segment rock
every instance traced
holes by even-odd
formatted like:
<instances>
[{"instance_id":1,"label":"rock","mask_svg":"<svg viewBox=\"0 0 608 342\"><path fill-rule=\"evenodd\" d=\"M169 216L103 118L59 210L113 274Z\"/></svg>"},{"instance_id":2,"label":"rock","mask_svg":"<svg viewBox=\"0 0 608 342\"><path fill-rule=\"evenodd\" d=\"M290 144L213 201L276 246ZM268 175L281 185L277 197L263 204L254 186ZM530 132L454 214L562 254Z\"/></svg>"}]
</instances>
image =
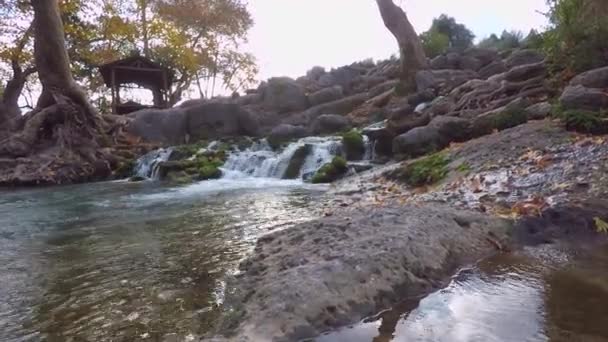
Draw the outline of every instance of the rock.
<instances>
[{"instance_id":1,"label":"rock","mask_svg":"<svg viewBox=\"0 0 608 342\"><path fill-rule=\"evenodd\" d=\"M259 133L259 126L257 121L252 114L235 104L213 103L205 103L199 106L192 106L185 109L187 121L186 122L187 132L192 140L195 141L206 139L215 139L223 137L247 135L248 136L257 136Z\"/></svg>"},{"instance_id":2,"label":"rock","mask_svg":"<svg viewBox=\"0 0 608 342\"><path fill-rule=\"evenodd\" d=\"M330 134L345 131L350 129L351 125L348 119L341 115L329 114L321 115L315 119L312 125L312 131L316 134Z\"/></svg>"},{"instance_id":3,"label":"rock","mask_svg":"<svg viewBox=\"0 0 608 342\"><path fill-rule=\"evenodd\" d=\"M476 59L480 62L482 67L488 65L493 62L499 59L499 56L497 51L493 49L479 48L473 47L464 51L463 55L465 56L472 57Z\"/></svg>"},{"instance_id":4,"label":"rock","mask_svg":"<svg viewBox=\"0 0 608 342\"><path fill-rule=\"evenodd\" d=\"M270 145L276 147L286 142L297 139L302 138L308 135L308 131L305 127L301 126L297 126L286 124L280 124L272 130L268 137L268 141Z\"/></svg>"},{"instance_id":5,"label":"rock","mask_svg":"<svg viewBox=\"0 0 608 342\"><path fill-rule=\"evenodd\" d=\"M540 62L533 64L527 64L516 66L512 68L504 74L504 79L511 82L519 82L546 75L547 71L545 62Z\"/></svg>"},{"instance_id":6,"label":"rock","mask_svg":"<svg viewBox=\"0 0 608 342\"><path fill-rule=\"evenodd\" d=\"M545 57L542 54L535 50L529 49L519 50L515 51L505 60L505 64L508 70L518 66L529 64L535 64L544 61Z\"/></svg>"},{"instance_id":7,"label":"rock","mask_svg":"<svg viewBox=\"0 0 608 342\"><path fill-rule=\"evenodd\" d=\"M266 107L274 109L280 112L287 112L303 110L308 107L308 100L303 87L292 79L285 77L269 79L263 93L263 100Z\"/></svg>"},{"instance_id":8,"label":"rock","mask_svg":"<svg viewBox=\"0 0 608 342\"><path fill-rule=\"evenodd\" d=\"M608 88L608 67L601 68L590 70L578 75L571 80L570 83L571 86L578 86L578 85L590 88Z\"/></svg>"},{"instance_id":9,"label":"rock","mask_svg":"<svg viewBox=\"0 0 608 342\"><path fill-rule=\"evenodd\" d=\"M236 105L237 104L243 106L254 104L261 103L263 99L261 94L256 93L253 93L242 96L235 100Z\"/></svg>"},{"instance_id":10,"label":"rock","mask_svg":"<svg viewBox=\"0 0 608 342\"><path fill-rule=\"evenodd\" d=\"M449 97L445 96L441 96L432 101L427 111L432 117L434 117L448 114L452 111L455 105L454 101Z\"/></svg>"},{"instance_id":11,"label":"rock","mask_svg":"<svg viewBox=\"0 0 608 342\"><path fill-rule=\"evenodd\" d=\"M445 55L441 55L432 59L430 63L431 68L436 70L445 69L450 69L450 65L449 65L447 57Z\"/></svg>"},{"instance_id":12,"label":"rock","mask_svg":"<svg viewBox=\"0 0 608 342\"><path fill-rule=\"evenodd\" d=\"M482 68L483 64L481 61L476 58L468 56L462 56L459 62L459 68L463 70L467 70L476 71L480 70Z\"/></svg>"},{"instance_id":13,"label":"rock","mask_svg":"<svg viewBox=\"0 0 608 342\"><path fill-rule=\"evenodd\" d=\"M352 66L345 66L334 70L324 75L319 79L318 83L323 87L327 87L336 85L340 85L343 89L345 94L350 94L353 86L356 82L361 76L361 70Z\"/></svg>"},{"instance_id":14,"label":"rock","mask_svg":"<svg viewBox=\"0 0 608 342\"><path fill-rule=\"evenodd\" d=\"M389 81L386 76L377 75L379 76L366 76L361 79L360 85L356 88L360 88L358 92L368 91L367 90L372 88L378 85L386 82Z\"/></svg>"},{"instance_id":15,"label":"rock","mask_svg":"<svg viewBox=\"0 0 608 342\"><path fill-rule=\"evenodd\" d=\"M375 154L383 156L390 156L392 153L392 142L395 136L386 126L386 124L380 125L382 126L374 125L363 129L362 134L368 137L375 147Z\"/></svg>"},{"instance_id":16,"label":"rock","mask_svg":"<svg viewBox=\"0 0 608 342\"><path fill-rule=\"evenodd\" d=\"M312 183L316 184L327 183L331 183L343 177L346 173L348 171L347 162L344 158L337 156L333 158L332 162L324 165L318 170L312 178Z\"/></svg>"},{"instance_id":17,"label":"rock","mask_svg":"<svg viewBox=\"0 0 608 342\"><path fill-rule=\"evenodd\" d=\"M314 67L306 73L306 76L311 79L315 81L319 80L321 76L322 76L326 73L325 68L324 68L320 66L316 66Z\"/></svg>"},{"instance_id":18,"label":"rock","mask_svg":"<svg viewBox=\"0 0 608 342\"><path fill-rule=\"evenodd\" d=\"M412 106L407 106L409 107L405 107L399 111L393 113L387 124L388 129L395 135L403 134L417 127L424 126L428 124L431 120L430 114L426 113L418 113L414 112Z\"/></svg>"},{"instance_id":19,"label":"rock","mask_svg":"<svg viewBox=\"0 0 608 342\"><path fill-rule=\"evenodd\" d=\"M429 124L430 127L436 128L445 143L458 142L463 142L469 140L473 137L472 132L472 125L469 120L457 117L447 116L440 116L433 119Z\"/></svg>"},{"instance_id":20,"label":"rock","mask_svg":"<svg viewBox=\"0 0 608 342\"><path fill-rule=\"evenodd\" d=\"M361 160L365 153L365 144L363 136L359 131L354 129L350 131L342 134L342 144L345 155L347 160Z\"/></svg>"},{"instance_id":21,"label":"rock","mask_svg":"<svg viewBox=\"0 0 608 342\"><path fill-rule=\"evenodd\" d=\"M314 121L319 115L326 114L333 114L346 115L365 102L369 97L368 93L362 93L354 95L338 100L319 105L308 109L302 114L298 114L297 117L299 119L303 119L302 118L308 122Z\"/></svg>"},{"instance_id":22,"label":"rock","mask_svg":"<svg viewBox=\"0 0 608 342\"><path fill-rule=\"evenodd\" d=\"M427 90L420 91L415 93L408 96L407 99L408 104L414 107L415 107L423 103L429 102L435 99L437 97L436 96L435 92L429 89L425 89Z\"/></svg>"},{"instance_id":23,"label":"rock","mask_svg":"<svg viewBox=\"0 0 608 342\"><path fill-rule=\"evenodd\" d=\"M458 86L470 80L478 77L477 73L469 70L466 71L460 70L445 69L447 70L423 70L418 72L416 76L416 83L419 91L430 89L440 90L444 93L448 93Z\"/></svg>"},{"instance_id":24,"label":"rock","mask_svg":"<svg viewBox=\"0 0 608 342\"><path fill-rule=\"evenodd\" d=\"M371 97L375 97L384 93L394 88L399 84L399 80L390 80L373 87L369 92L369 96Z\"/></svg>"},{"instance_id":25,"label":"rock","mask_svg":"<svg viewBox=\"0 0 608 342\"><path fill-rule=\"evenodd\" d=\"M591 88L587 88L580 85L575 86L570 86L566 87L560 98L560 103L563 109L567 110L572 109L598 111L605 109L608 109L608 94L601 89Z\"/></svg>"},{"instance_id":26,"label":"rock","mask_svg":"<svg viewBox=\"0 0 608 342\"><path fill-rule=\"evenodd\" d=\"M495 246L487 241L490 237L502 245L507 245L509 240L507 233L511 228L509 222L471 211L452 209L440 204L391 204L378 207L364 207L345 214L338 214L299 224L293 227L262 237L252 255L240 265L242 274L235 283L236 289L227 294L227 302L236 303L235 311L242 314L237 322L228 320L219 330L233 335L233 341L300 341L315 338L323 332L358 322L405 298L417 298L433 291L463 265L495 252Z\"/></svg>"},{"instance_id":27,"label":"rock","mask_svg":"<svg viewBox=\"0 0 608 342\"><path fill-rule=\"evenodd\" d=\"M507 71L507 68L505 64L502 60L497 60L485 66L478 71L479 75L481 79L487 79L492 76L503 73Z\"/></svg>"},{"instance_id":28,"label":"rock","mask_svg":"<svg viewBox=\"0 0 608 342\"><path fill-rule=\"evenodd\" d=\"M339 86L335 86L322 89L308 96L309 101L311 106L316 106L325 103L337 100L345 96L344 95L342 87L338 85Z\"/></svg>"},{"instance_id":29,"label":"rock","mask_svg":"<svg viewBox=\"0 0 608 342\"><path fill-rule=\"evenodd\" d=\"M396 137L393 142L393 154L398 155L412 157L416 157L436 151L446 146L446 143L444 142L438 129L434 127L426 126L418 127L412 129L407 132Z\"/></svg>"},{"instance_id":30,"label":"rock","mask_svg":"<svg viewBox=\"0 0 608 342\"><path fill-rule=\"evenodd\" d=\"M309 156L313 149L313 146L309 144L305 144L297 149L292 156L290 160L287 168L282 178L285 179L296 179L299 177L300 171L305 162L307 157Z\"/></svg>"},{"instance_id":31,"label":"rock","mask_svg":"<svg viewBox=\"0 0 608 342\"><path fill-rule=\"evenodd\" d=\"M186 142L187 138L187 116L185 110L178 108L166 110L154 109L146 109L129 114L129 117L133 119L126 128L128 132L136 136L141 137L144 141L165 144L182 144Z\"/></svg>"},{"instance_id":32,"label":"rock","mask_svg":"<svg viewBox=\"0 0 608 342\"><path fill-rule=\"evenodd\" d=\"M527 114L529 120L542 120L551 115L552 105L548 102L542 102L526 107L525 111Z\"/></svg>"}]
</instances>

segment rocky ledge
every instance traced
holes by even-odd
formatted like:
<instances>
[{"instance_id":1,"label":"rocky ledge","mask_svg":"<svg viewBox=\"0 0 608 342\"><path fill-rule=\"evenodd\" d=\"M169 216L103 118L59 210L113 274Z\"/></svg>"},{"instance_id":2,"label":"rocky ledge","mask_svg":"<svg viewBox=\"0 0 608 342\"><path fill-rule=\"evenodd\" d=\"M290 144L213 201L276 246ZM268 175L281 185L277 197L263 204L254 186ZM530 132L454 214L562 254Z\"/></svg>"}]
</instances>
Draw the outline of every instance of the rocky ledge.
<instances>
[{"instance_id":1,"label":"rocky ledge","mask_svg":"<svg viewBox=\"0 0 608 342\"><path fill-rule=\"evenodd\" d=\"M318 219L261 237L253 254L241 264L241 273L229 282L235 290L227 294L227 311L218 326L217 334L226 336L216 340L243 341L292 341L315 337L327 330L352 324L390 307L403 300L423 296L440 287L460 268L495 253L506 253L528 244L597 242L607 240L601 225L608 219L608 140L602 136L588 136L566 131L560 122L545 120L528 123L460 144L454 144L437 154L390 165L339 181L328 193Z\"/></svg>"}]
</instances>

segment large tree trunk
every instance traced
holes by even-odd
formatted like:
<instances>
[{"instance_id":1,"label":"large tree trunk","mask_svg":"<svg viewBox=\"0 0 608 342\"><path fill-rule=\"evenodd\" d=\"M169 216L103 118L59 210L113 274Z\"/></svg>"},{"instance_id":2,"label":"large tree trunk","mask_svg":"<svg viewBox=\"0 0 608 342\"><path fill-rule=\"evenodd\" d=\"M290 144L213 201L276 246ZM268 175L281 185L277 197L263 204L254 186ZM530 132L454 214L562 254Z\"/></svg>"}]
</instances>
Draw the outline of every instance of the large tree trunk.
<instances>
[{"instance_id":1,"label":"large tree trunk","mask_svg":"<svg viewBox=\"0 0 608 342\"><path fill-rule=\"evenodd\" d=\"M405 12L391 0L376 0L383 20L385 25L394 36L398 42L401 58L401 78L407 91L416 91L416 86L415 77L417 72L422 69L428 68L428 62L423 49L420 39L415 30L409 21Z\"/></svg>"}]
</instances>

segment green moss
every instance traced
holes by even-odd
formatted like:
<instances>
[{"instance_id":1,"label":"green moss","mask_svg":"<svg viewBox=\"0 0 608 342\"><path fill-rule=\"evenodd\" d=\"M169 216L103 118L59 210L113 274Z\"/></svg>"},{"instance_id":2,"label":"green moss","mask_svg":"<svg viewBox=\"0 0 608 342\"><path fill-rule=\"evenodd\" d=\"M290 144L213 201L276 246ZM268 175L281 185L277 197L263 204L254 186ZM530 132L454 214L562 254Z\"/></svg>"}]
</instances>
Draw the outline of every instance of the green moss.
<instances>
[{"instance_id":1,"label":"green moss","mask_svg":"<svg viewBox=\"0 0 608 342\"><path fill-rule=\"evenodd\" d=\"M309 144L305 144L297 149L294 153L284 174L282 179L295 179L299 177L300 171L306 160L306 159L310 154L312 152L313 146Z\"/></svg>"},{"instance_id":2,"label":"green moss","mask_svg":"<svg viewBox=\"0 0 608 342\"><path fill-rule=\"evenodd\" d=\"M114 172L114 174L117 179L121 179L126 178L132 175L136 164L135 160L125 160L121 162L120 161Z\"/></svg>"},{"instance_id":3,"label":"green moss","mask_svg":"<svg viewBox=\"0 0 608 342\"><path fill-rule=\"evenodd\" d=\"M342 134L342 141L345 152L348 160L358 160L362 158L365 152L365 148L364 139L361 133L358 130L354 129Z\"/></svg>"},{"instance_id":4,"label":"green moss","mask_svg":"<svg viewBox=\"0 0 608 342\"><path fill-rule=\"evenodd\" d=\"M447 167L450 160L442 153L436 153L434 154L417 160L407 165L403 171L402 176L403 180L409 185L419 187L417 186L431 185L440 181L446 177L449 171Z\"/></svg>"},{"instance_id":5,"label":"green moss","mask_svg":"<svg viewBox=\"0 0 608 342\"><path fill-rule=\"evenodd\" d=\"M562 115L562 119L566 125L566 129L572 131L589 134L608 134L608 121L606 121L606 116L602 113L579 110L572 110L570 111L565 111Z\"/></svg>"},{"instance_id":6,"label":"green moss","mask_svg":"<svg viewBox=\"0 0 608 342\"><path fill-rule=\"evenodd\" d=\"M456 171L463 173L468 173L471 171L471 167L470 166L467 162L462 162L456 169Z\"/></svg>"},{"instance_id":7,"label":"green moss","mask_svg":"<svg viewBox=\"0 0 608 342\"><path fill-rule=\"evenodd\" d=\"M517 126L523 124L527 122L527 114L523 108L507 108L506 110L498 114L494 119L494 127L499 130L503 130Z\"/></svg>"},{"instance_id":8,"label":"green moss","mask_svg":"<svg viewBox=\"0 0 608 342\"><path fill-rule=\"evenodd\" d=\"M211 165L207 165L202 167L199 169L198 179L201 180L217 179L221 177L222 174L220 169L218 167Z\"/></svg>"},{"instance_id":9,"label":"green moss","mask_svg":"<svg viewBox=\"0 0 608 342\"><path fill-rule=\"evenodd\" d=\"M202 141L194 144L182 145L173 147L173 151L170 158L171 161L186 159L191 157L195 155L202 149L208 146L207 142Z\"/></svg>"},{"instance_id":10,"label":"green moss","mask_svg":"<svg viewBox=\"0 0 608 342\"><path fill-rule=\"evenodd\" d=\"M227 154L223 151L214 152L208 151L203 154L196 155L194 159L187 159L176 161L167 162L160 165L160 173L161 179L167 179L171 181L181 183L189 179L190 183L194 180L203 180L216 179L221 177L222 173L220 169L227 159Z\"/></svg>"},{"instance_id":11,"label":"green moss","mask_svg":"<svg viewBox=\"0 0 608 342\"><path fill-rule=\"evenodd\" d=\"M330 183L338 179L348 171L347 162L344 158L338 156L333 159L331 163L326 164L318 170L315 174L312 179L312 183L316 184L325 183Z\"/></svg>"}]
</instances>

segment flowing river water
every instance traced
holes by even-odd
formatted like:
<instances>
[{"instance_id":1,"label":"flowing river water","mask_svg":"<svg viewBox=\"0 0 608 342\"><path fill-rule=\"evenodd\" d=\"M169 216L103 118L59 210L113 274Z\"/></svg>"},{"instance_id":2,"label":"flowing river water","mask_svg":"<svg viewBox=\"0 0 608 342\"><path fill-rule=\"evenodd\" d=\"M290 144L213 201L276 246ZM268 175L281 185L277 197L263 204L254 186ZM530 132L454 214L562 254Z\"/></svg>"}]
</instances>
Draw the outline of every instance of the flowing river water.
<instances>
[{"instance_id":1,"label":"flowing river water","mask_svg":"<svg viewBox=\"0 0 608 342\"><path fill-rule=\"evenodd\" d=\"M239 261L254 247L257 238L273 230L283 229L318 216L318 201L327 187L307 185L300 180L288 181L266 177L282 173L287 155L273 155L263 147L230 159L225 178L174 188L157 182L113 182L0 192L0 341L195 341L204 334L218 317L226 288L225 277L236 272ZM608 247L581 253L562 248L541 246L518 253L497 256L460 271L445 288L422 299L405 300L393 309L356 325L325 334L315 340L323 342L353 342L416 341L433 342L608 341ZM337 149L332 141L308 141L315 144L315 156L306 164L312 170L331 158ZM162 151L149 157L144 174L153 175L155 160L167 159Z\"/></svg>"}]
</instances>

